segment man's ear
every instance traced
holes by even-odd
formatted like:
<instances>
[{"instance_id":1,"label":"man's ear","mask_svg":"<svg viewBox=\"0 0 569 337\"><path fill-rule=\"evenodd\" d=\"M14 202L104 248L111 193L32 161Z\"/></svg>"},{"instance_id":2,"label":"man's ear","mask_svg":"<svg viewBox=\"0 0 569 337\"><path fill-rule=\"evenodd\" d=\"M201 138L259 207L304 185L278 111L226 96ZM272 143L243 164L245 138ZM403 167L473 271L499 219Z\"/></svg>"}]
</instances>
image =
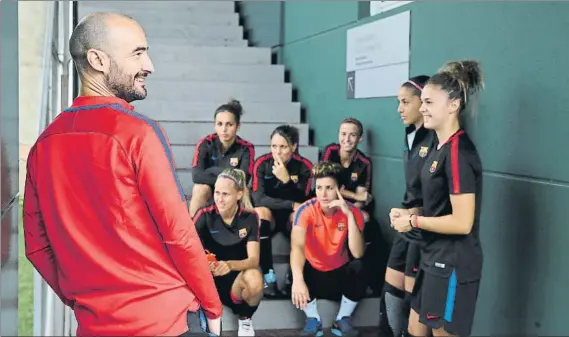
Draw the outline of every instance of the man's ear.
<instances>
[{"instance_id":1,"label":"man's ear","mask_svg":"<svg viewBox=\"0 0 569 337\"><path fill-rule=\"evenodd\" d=\"M109 72L110 64L110 60L107 54L99 50L95 49L90 49L87 53L87 60L90 66L96 71L101 72L105 74Z\"/></svg>"}]
</instances>

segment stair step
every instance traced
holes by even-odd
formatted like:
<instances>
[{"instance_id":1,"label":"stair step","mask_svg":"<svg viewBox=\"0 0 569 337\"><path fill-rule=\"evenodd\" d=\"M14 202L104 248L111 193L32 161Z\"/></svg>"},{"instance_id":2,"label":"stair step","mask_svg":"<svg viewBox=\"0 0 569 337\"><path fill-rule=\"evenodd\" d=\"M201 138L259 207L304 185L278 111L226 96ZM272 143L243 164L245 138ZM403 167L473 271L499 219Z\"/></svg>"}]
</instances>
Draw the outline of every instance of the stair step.
<instances>
[{"instance_id":1,"label":"stair step","mask_svg":"<svg viewBox=\"0 0 569 337\"><path fill-rule=\"evenodd\" d=\"M195 149L195 145L172 145L172 150L174 157L175 162L178 169L191 169L193 157ZM299 153L305 157L313 163L318 162L318 157L319 151L318 147L308 146L299 146ZM266 146L255 146L255 156L259 157L264 154L270 153L270 147L265 145Z\"/></svg>"},{"instance_id":2,"label":"stair step","mask_svg":"<svg viewBox=\"0 0 569 337\"><path fill-rule=\"evenodd\" d=\"M258 309L252 319L255 330L300 329L304 327L306 317L302 311L293 306L290 299L276 300L268 300L262 299ZM379 324L379 298L367 298L360 301L353 315L352 323L357 327L377 327ZM318 308L322 321L323 326L326 330L331 327L339 309L339 303L326 300L318 300ZM224 307L222 319L224 331L233 331L237 330L237 319L230 309Z\"/></svg>"},{"instance_id":3,"label":"stair step","mask_svg":"<svg viewBox=\"0 0 569 337\"><path fill-rule=\"evenodd\" d=\"M161 23L155 23L147 25L144 28L146 35L148 39L165 38L178 38L180 41L185 40L191 42L196 39L200 40L205 39L220 41L228 41L232 40L239 41L243 40L243 27L239 26L215 25L197 25L193 23L182 23L171 22L167 24Z\"/></svg>"},{"instance_id":4,"label":"stair step","mask_svg":"<svg viewBox=\"0 0 569 337\"><path fill-rule=\"evenodd\" d=\"M137 101L133 103L137 111L155 120L160 121L207 122L211 123L211 128L213 131L213 117L215 110L224 102L202 102L177 100L169 101L151 98L141 101ZM252 122L265 123L267 122L287 124L286 123L298 124L301 122L300 103L296 102L280 103L276 104L268 102L255 102L241 101L244 111L240 122Z\"/></svg>"},{"instance_id":5,"label":"stair step","mask_svg":"<svg viewBox=\"0 0 569 337\"><path fill-rule=\"evenodd\" d=\"M172 37L166 37L162 36L158 37L154 36L148 36L147 41L153 52L163 49L163 47L158 48L157 45L164 46L174 46L185 45L189 46L218 47L248 47L248 41L246 40L214 38L210 38L194 37L190 38ZM187 57L187 54L182 56Z\"/></svg>"},{"instance_id":6,"label":"stair step","mask_svg":"<svg viewBox=\"0 0 569 337\"><path fill-rule=\"evenodd\" d=\"M158 13L165 9L184 11L197 11L201 10L214 11L220 13L235 12L235 5L233 1L169 1L165 0L153 1L139 1L135 3L131 1L114 1L86 1L78 3L80 11L85 11L95 9L99 11L114 11L119 12L131 10L134 8L138 9L153 10Z\"/></svg>"},{"instance_id":7,"label":"stair step","mask_svg":"<svg viewBox=\"0 0 569 337\"><path fill-rule=\"evenodd\" d=\"M131 6L131 8L126 8L119 11L122 13L130 16L134 19L147 31L158 25L169 24L173 22L184 23L191 23L195 25L203 25L207 26L212 25L239 26L239 14L232 12L223 13L218 11L214 11L207 8L203 9L182 10L175 8L161 8L157 10L145 8L138 8L138 6ZM89 3L81 2L79 5L80 16L81 18L89 14L100 11L105 7L97 7L89 6Z\"/></svg>"},{"instance_id":8,"label":"stair step","mask_svg":"<svg viewBox=\"0 0 569 337\"><path fill-rule=\"evenodd\" d=\"M240 83L283 83L285 70L283 65L261 65L217 64L198 64L176 63L155 64L157 71L151 75L151 79L164 80L198 81L213 82Z\"/></svg>"},{"instance_id":9,"label":"stair step","mask_svg":"<svg viewBox=\"0 0 569 337\"><path fill-rule=\"evenodd\" d=\"M271 64L271 57L272 53L270 48L239 46L200 46L162 42L162 39L158 39L150 45L150 55L159 73L161 64L177 63L192 64L264 64L266 65Z\"/></svg>"},{"instance_id":10,"label":"stair step","mask_svg":"<svg viewBox=\"0 0 569 337\"><path fill-rule=\"evenodd\" d=\"M201 122L190 122L186 123L180 122L161 122L160 124L165 131L172 145L195 145L204 137L212 133L212 127L211 122L205 123ZM259 146L266 145L270 145L270 135L273 131L281 123L242 123L239 131L243 138L252 143ZM299 131L299 145L308 145L308 137L309 129L307 124L295 124Z\"/></svg>"},{"instance_id":11,"label":"stair step","mask_svg":"<svg viewBox=\"0 0 569 337\"><path fill-rule=\"evenodd\" d=\"M290 83L237 83L215 82L207 82L160 80L149 78L146 86L148 90L148 99L175 100L182 97L186 100L223 102L227 102L232 98L240 101L259 102L274 102L275 104L288 103L292 101L292 87Z\"/></svg>"}]
</instances>

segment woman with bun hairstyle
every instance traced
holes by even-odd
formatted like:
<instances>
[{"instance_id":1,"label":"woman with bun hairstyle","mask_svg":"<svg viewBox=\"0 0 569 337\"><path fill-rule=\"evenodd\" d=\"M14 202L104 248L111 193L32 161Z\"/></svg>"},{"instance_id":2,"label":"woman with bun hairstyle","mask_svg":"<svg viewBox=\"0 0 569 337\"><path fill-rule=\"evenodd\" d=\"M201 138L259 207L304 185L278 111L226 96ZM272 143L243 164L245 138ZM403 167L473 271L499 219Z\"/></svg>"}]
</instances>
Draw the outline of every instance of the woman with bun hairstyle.
<instances>
[{"instance_id":1,"label":"woman with bun hairstyle","mask_svg":"<svg viewBox=\"0 0 569 337\"><path fill-rule=\"evenodd\" d=\"M406 187L402 203L403 211L414 212L414 214L423 204L420 176L421 171L427 157L433 147L435 136L434 131L427 129L423 126L423 117L420 111L421 104L421 93L430 76L420 75L411 78L403 83L399 89L398 98L399 103L398 112L405 127L403 162L404 166ZM420 249L415 243L406 240L403 235L397 234L393 241L385 274L385 280L380 307L380 327L384 336L400 336L406 332L410 310L410 300L416 275L419 269Z\"/></svg>"},{"instance_id":2,"label":"woman with bun hairstyle","mask_svg":"<svg viewBox=\"0 0 569 337\"><path fill-rule=\"evenodd\" d=\"M246 172L248 182L252 175L255 153L253 144L244 140L237 135L240 125L243 109L239 101L233 100L228 103L219 106L214 113L215 133L209 135L200 140L194 152L192 167L192 178L194 184L189 208L190 214L193 217L199 208L203 206L211 199L215 182L221 171L227 168L238 168Z\"/></svg>"},{"instance_id":3,"label":"woman with bun hairstyle","mask_svg":"<svg viewBox=\"0 0 569 337\"><path fill-rule=\"evenodd\" d=\"M476 147L460 124L459 116L472 101L471 95L483 89L482 73L477 61L447 62L428 82L421 93L421 110L426 128L434 130L436 134L435 146L428 156L421 172L423 206L415 212L395 208L390 212L391 223L394 229L402 233L409 233L412 229L420 231L421 259L420 268L412 294L408 332L409 336L426 336L431 329L434 336L469 336L472 327L482 270L483 256L479 234L479 225L482 189L482 165Z\"/></svg>"}]
</instances>

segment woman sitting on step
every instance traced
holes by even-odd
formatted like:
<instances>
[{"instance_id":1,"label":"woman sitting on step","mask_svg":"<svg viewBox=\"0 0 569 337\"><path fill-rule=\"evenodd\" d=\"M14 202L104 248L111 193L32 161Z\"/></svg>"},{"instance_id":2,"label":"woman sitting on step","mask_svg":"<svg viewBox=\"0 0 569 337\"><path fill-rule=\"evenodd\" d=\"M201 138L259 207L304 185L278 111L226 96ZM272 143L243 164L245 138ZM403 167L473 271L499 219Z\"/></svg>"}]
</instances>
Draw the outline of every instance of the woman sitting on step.
<instances>
[{"instance_id":1,"label":"woman sitting on step","mask_svg":"<svg viewBox=\"0 0 569 337\"><path fill-rule=\"evenodd\" d=\"M281 125L272 132L270 139L271 152L260 157L255 161L253 179L252 194L256 209L261 221L260 233L261 251L260 263L265 282L265 297L272 297L284 295L277 288L276 278L273 268L272 243L272 234L281 231L286 237L290 237L290 228L292 214L302 203L308 199L311 187L311 176L312 162L296 153L299 141L299 133L297 128L287 125Z\"/></svg>"},{"instance_id":2,"label":"woman sitting on step","mask_svg":"<svg viewBox=\"0 0 569 337\"><path fill-rule=\"evenodd\" d=\"M194 184L191 197L189 209L190 215L193 217L199 208L203 206L211 199L214 185L218 176L223 169L228 168L238 168L244 171L247 175L247 183L252 176L253 164L255 157L253 144L248 142L237 136L243 109L240 102L233 100L228 103L224 104L217 108L214 114L215 127L214 125L215 134L211 134L200 140L195 150L192 165L192 179Z\"/></svg>"},{"instance_id":3,"label":"woman sitting on step","mask_svg":"<svg viewBox=\"0 0 569 337\"><path fill-rule=\"evenodd\" d=\"M341 302L339 311L334 321L332 333L338 336L357 336L358 332L352 325L350 319L358 303L365 295L367 284L362 261L365 249L364 231L364 218L360 209L344 200L340 190L341 168L338 163L320 162L313 169L316 197L302 204L295 214L292 231L290 260L293 278L292 289L292 302L298 308L303 310L307 317L306 324L300 336L323 336L321 319L317 307L317 299L324 299Z\"/></svg>"},{"instance_id":4,"label":"woman sitting on step","mask_svg":"<svg viewBox=\"0 0 569 337\"><path fill-rule=\"evenodd\" d=\"M239 319L238 336L255 336L251 318L257 309L263 294L263 281L262 276L258 269L260 252L259 237L259 220L257 214L253 210L246 185L246 175L242 170L229 168L224 170L217 178L214 189L214 203L198 210L194 220L197 232L206 251L219 295L223 305L228 306Z\"/></svg>"}]
</instances>

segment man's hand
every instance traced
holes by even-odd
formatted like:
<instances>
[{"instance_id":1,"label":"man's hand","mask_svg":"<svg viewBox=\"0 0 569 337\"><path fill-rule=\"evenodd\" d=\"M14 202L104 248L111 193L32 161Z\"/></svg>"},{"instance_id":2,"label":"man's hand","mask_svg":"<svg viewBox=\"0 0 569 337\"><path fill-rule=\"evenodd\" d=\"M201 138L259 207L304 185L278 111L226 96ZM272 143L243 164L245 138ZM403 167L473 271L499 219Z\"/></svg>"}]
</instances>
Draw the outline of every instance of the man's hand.
<instances>
[{"instance_id":1,"label":"man's hand","mask_svg":"<svg viewBox=\"0 0 569 337\"><path fill-rule=\"evenodd\" d=\"M339 208L345 215L349 215L351 211L348 206L339 189L337 188L336 187L336 191L338 198L337 200L334 200L329 203L328 207L333 208Z\"/></svg>"},{"instance_id":2,"label":"man's hand","mask_svg":"<svg viewBox=\"0 0 569 337\"><path fill-rule=\"evenodd\" d=\"M274 161L272 169L272 172L278 180L285 184L289 182L290 180L290 176L286 167L284 163L276 156L273 157Z\"/></svg>"},{"instance_id":3,"label":"man's hand","mask_svg":"<svg viewBox=\"0 0 569 337\"><path fill-rule=\"evenodd\" d=\"M292 289L292 294L291 298L293 305L299 309L305 309L308 302L310 302L310 297L308 289L304 280L295 280L293 279Z\"/></svg>"},{"instance_id":4,"label":"man's hand","mask_svg":"<svg viewBox=\"0 0 569 337\"><path fill-rule=\"evenodd\" d=\"M231 271L231 269L228 263L224 261L218 261L217 264L212 272L214 276L223 276L227 274Z\"/></svg>"}]
</instances>

